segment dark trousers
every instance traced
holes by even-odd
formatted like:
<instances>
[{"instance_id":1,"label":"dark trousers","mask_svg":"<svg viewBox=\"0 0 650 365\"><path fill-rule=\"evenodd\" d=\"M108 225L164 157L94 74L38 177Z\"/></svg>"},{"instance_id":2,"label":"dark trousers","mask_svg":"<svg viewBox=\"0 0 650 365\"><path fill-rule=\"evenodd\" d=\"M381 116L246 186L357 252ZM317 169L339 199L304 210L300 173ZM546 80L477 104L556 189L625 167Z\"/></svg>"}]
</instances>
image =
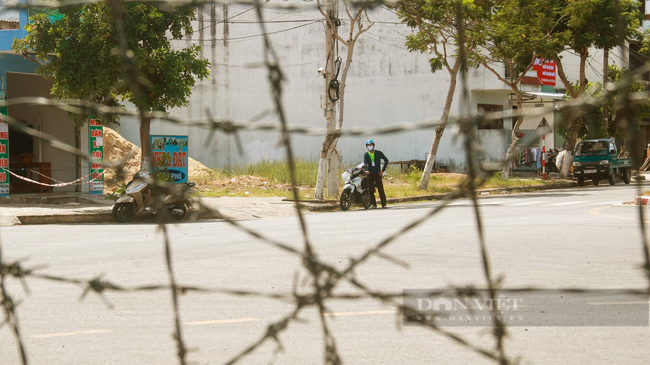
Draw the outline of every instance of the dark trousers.
<instances>
[{"instance_id":1,"label":"dark trousers","mask_svg":"<svg viewBox=\"0 0 650 365\"><path fill-rule=\"evenodd\" d=\"M371 204L376 207L377 205L375 195L375 188L377 189L379 194L382 206L386 206L386 198L383 186L382 177L378 174L372 174L368 175L370 191Z\"/></svg>"}]
</instances>

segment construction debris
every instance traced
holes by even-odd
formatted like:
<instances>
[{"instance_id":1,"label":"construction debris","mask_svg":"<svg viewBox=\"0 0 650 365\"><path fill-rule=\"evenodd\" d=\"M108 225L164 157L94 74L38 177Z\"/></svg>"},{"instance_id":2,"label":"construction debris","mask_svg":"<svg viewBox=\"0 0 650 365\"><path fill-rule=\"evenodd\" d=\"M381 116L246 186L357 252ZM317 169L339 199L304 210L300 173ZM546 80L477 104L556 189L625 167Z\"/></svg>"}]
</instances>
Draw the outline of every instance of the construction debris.
<instances>
[{"instance_id":1,"label":"construction debris","mask_svg":"<svg viewBox=\"0 0 650 365\"><path fill-rule=\"evenodd\" d=\"M124 165L124 180L128 181L134 173L140 169L141 149L136 145L123 138L119 133L112 129L104 126L103 132L104 154L104 158L109 161L118 161L130 155L131 156ZM208 175L212 170L196 160L189 158L188 174L191 179L203 175ZM106 167L104 176L105 184L105 190L112 191L118 186L122 179L115 179L115 169Z\"/></svg>"}]
</instances>

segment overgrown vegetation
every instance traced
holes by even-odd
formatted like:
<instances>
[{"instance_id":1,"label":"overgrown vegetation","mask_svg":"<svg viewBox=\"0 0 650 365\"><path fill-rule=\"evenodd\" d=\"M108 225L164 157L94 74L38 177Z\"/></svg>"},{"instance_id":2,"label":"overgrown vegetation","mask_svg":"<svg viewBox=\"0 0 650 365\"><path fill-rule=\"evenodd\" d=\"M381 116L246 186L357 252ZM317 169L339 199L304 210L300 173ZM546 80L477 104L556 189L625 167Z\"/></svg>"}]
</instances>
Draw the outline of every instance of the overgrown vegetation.
<instances>
[{"instance_id":1,"label":"overgrown vegetation","mask_svg":"<svg viewBox=\"0 0 650 365\"><path fill-rule=\"evenodd\" d=\"M263 161L259 163L230 169L217 169L209 175L191 179L197 182L202 196L213 197L229 196L234 197L256 196L261 197L286 197L290 195L290 184L288 170L285 163L281 161ZM391 165L388 169L384 182L385 191L388 198L393 198L435 194L444 194L457 190L460 183L465 178L465 174L431 174L429 188L425 191L418 189L422 171L418 169L412 169L408 172L402 172L398 166ZM318 167L318 163L314 161L301 160L296 162L296 172L299 188L299 192L302 199L311 199L315 188L314 182ZM488 189L508 187L527 187L544 184L540 179L529 179L515 178L508 180L502 180L498 175L488 181L484 188Z\"/></svg>"}]
</instances>

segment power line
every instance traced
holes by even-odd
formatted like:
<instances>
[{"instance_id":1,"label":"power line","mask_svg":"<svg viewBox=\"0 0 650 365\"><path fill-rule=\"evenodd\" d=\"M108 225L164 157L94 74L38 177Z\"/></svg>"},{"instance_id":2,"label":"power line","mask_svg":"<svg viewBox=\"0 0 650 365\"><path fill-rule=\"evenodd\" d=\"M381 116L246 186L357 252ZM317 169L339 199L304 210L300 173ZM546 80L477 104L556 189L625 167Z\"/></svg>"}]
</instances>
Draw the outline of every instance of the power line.
<instances>
[{"instance_id":1,"label":"power line","mask_svg":"<svg viewBox=\"0 0 650 365\"><path fill-rule=\"evenodd\" d=\"M247 36L227 38L217 39L204 39L204 41L222 41L226 40L228 41L249 39L263 36L276 34L297 29L317 23L323 22L320 20L315 20L310 23L304 24L297 26L281 30L270 32L263 33ZM190 40L194 41L198 41L201 39L190 38Z\"/></svg>"}]
</instances>

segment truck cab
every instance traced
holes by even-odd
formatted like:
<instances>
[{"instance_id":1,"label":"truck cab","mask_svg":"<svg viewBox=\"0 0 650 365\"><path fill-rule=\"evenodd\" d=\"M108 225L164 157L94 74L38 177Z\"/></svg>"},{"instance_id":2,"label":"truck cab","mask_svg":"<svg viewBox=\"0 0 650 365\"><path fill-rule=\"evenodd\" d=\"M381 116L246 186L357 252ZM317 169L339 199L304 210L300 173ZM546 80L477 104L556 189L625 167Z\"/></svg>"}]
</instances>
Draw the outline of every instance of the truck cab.
<instances>
[{"instance_id":1,"label":"truck cab","mask_svg":"<svg viewBox=\"0 0 650 365\"><path fill-rule=\"evenodd\" d=\"M619 154L618 149L613 139L592 139L581 141L576 147L574 153L573 166L574 174L580 187L584 185L585 180L592 180L594 185L598 185L600 180L607 179L610 185L615 185L617 176L627 184L630 184L632 160L631 158L619 158Z\"/></svg>"}]
</instances>

